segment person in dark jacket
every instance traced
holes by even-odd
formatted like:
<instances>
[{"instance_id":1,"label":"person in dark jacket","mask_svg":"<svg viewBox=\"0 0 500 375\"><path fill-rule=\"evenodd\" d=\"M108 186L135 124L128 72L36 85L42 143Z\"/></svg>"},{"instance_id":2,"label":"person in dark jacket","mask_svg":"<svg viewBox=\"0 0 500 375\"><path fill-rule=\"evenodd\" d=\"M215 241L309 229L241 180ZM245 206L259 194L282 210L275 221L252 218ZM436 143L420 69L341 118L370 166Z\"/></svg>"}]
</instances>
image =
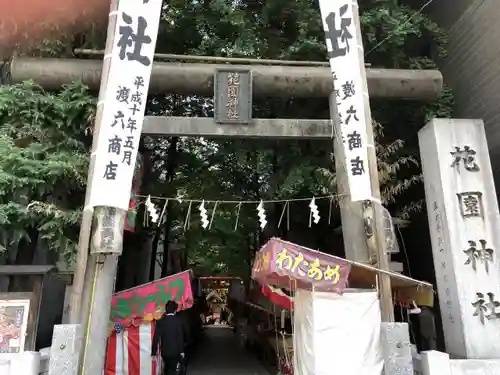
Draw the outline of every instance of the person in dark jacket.
<instances>
[{"instance_id":1,"label":"person in dark jacket","mask_svg":"<svg viewBox=\"0 0 500 375\"><path fill-rule=\"evenodd\" d=\"M434 316L432 309L426 306L417 306L414 301L412 308L408 311L410 319L410 327L414 336L415 344L419 353L423 351L437 350L436 335Z\"/></svg>"},{"instance_id":2,"label":"person in dark jacket","mask_svg":"<svg viewBox=\"0 0 500 375\"><path fill-rule=\"evenodd\" d=\"M189 350L192 338L191 336L190 321L190 310L181 310L176 315L179 319L182 324L184 334L184 338L185 342L184 341L185 348L180 365L180 368L177 375L187 375L187 363L189 354Z\"/></svg>"},{"instance_id":3,"label":"person in dark jacket","mask_svg":"<svg viewBox=\"0 0 500 375\"><path fill-rule=\"evenodd\" d=\"M156 328L152 345L152 357L158 354L158 347L164 363L164 375L176 375L178 366L183 362L184 351L186 344L186 336L182 321L175 315L179 305L174 301L168 301L165 307L165 313L160 320L156 321Z\"/></svg>"}]
</instances>

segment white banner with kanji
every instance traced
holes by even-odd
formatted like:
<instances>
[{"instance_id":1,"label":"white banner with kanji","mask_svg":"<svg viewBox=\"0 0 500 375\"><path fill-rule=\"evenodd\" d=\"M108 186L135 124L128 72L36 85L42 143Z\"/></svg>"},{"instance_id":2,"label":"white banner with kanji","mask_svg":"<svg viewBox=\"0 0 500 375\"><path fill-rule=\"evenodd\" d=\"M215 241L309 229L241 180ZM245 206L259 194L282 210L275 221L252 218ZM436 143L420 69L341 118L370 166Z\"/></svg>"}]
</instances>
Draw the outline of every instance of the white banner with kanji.
<instances>
[{"instance_id":1,"label":"white banner with kanji","mask_svg":"<svg viewBox=\"0 0 500 375\"><path fill-rule=\"evenodd\" d=\"M338 113L341 124L341 135L346 161L345 167L347 171L350 196L352 201L372 200L367 147L372 145L367 145L366 118L364 101L368 94L367 84L361 73L361 68L364 64L360 57L363 56L363 48L361 36L357 34L354 16L358 17L358 5L356 0L319 0L320 7L330 65L333 77Z\"/></svg>"},{"instance_id":2,"label":"white banner with kanji","mask_svg":"<svg viewBox=\"0 0 500 375\"><path fill-rule=\"evenodd\" d=\"M94 176L91 182L90 207L103 206L115 207L128 210L134 169L140 140L151 73L160 17L162 0L138 0L134 1L120 1L114 38L114 45L111 55L104 58L112 58L104 102L98 104L104 106L95 158Z\"/></svg>"}]
</instances>

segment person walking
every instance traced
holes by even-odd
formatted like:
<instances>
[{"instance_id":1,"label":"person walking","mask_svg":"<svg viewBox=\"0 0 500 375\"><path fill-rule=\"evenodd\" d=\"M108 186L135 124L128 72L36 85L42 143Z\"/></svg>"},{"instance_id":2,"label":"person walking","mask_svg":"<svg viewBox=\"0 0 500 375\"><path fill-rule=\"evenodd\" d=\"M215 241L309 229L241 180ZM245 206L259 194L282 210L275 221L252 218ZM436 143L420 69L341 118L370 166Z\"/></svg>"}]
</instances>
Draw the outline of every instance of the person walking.
<instances>
[{"instance_id":1,"label":"person walking","mask_svg":"<svg viewBox=\"0 0 500 375\"><path fill-rule=\"evenodd\" d=\"M182 324L184 335L185 343L184 341L185 348L184 353L181 357L180 367L178 371L178 375L187 375L187 369L188 357L190 353L190 349L192 341L191 318L191 312L188 308L187 310L178 311L177 316Z\"/></svg>"},{"instance_id":2,"label":"person walking","mask_svg":"<svg viewBox=\"0 0 500 375\"><path fill-rule=\"evenodd\" d=\"M168 301L165 307L165 313L160 320L156 321L156 327L152 345L152 356L156 356L159 352L162 357L164 366L164 375L176 375L183 364L184 352L187 341L183 323L176 314L179 305L174 301Z\"/></svg>"}]
</instances>

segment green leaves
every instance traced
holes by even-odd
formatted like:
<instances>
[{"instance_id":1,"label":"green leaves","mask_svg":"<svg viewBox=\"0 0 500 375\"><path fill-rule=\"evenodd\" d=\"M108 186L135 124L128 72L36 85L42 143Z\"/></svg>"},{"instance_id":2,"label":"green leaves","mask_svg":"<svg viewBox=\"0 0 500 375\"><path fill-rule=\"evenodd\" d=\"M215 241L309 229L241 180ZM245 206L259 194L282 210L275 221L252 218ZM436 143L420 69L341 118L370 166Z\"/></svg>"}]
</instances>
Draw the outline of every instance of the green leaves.
<instances>
[{"instance_id":1,"label":"green leaves","mask_svg":"<svg viewBox=\"0 0 500 375\"><path fill-rule=\"evenodd\" d=\"M75 246L80 210L82 204L88 166L87 147L89 140L85 133L93 121L95 100L87 93L87 88L78 83L64 87L59 93L48 93L30 81L17 85L0 87L0 224L2 228L0 235L0 242L7 251L16 248L21 241L31 242L28 229L34 227L50 249L70 255Z\"/></svg>"},{"instance_id":2,"label":"green leaves","mask_svg":"<svg viewBox=\"0 0 500 375\"><path fill-rule=\"evenodd\" d=\"M180 139L179 163L171 180L162 180L170 162L166 151L167 139L153 139L150 144L154 159L150 185L152 195L173 196L181 189L188 198L212 200L260 200L302 198L336 193L334 162L331 141L204 140ZM199 2L173 1L164 13L158 48L162 52L223 56L242 56L310 61L327 61L324 37L317 0L272 1L252 0L236 2L218 0ZM338 209L333 208L330 220L328 202L319 202L322 219L319 225L309 228L307 204L292 203L289 219L286 212L280 229L276 227L283 212L283 204L265 204L269 222L265 237L259 233L254 205L243 205L238 217L236 205L217 205L211 230L201 230L196 204L192 208L189 229L184 229L188 204L171 203L169 214L175 221L168 240L188 249L191 264L204 274L247 274L254 252L268 235L284 236L292 240L309 241L310 246L329 252L337 245L330 234L340 222ZM452 98L448 91L439 102L429 104L372 100L373 115L376 120L376 138L380 181L384 202L394 214L405 217L420 209L423 197L421 190L414 190L421 182L416 133L429 116L448 114ZM435 59L443 56L446 39L442 31L424 15L416 15L416 9L387 0L367 0L361 2L363 37L367 61L375 67L398 68L435 68ZM329 118L328 100L282 99L254 97L253 115L257 118ZM163 102L165 107L152 109L154 114L211 116L212 100L201 98L181 98L176 95L154 99ZM206 204L210 218L215 204ZM290 230L286 230L286 222L290 222ZM237 220L239 229L233 230ZM381 123L386 131L384 136Z\"/></svg>"},{"instance_id":3,"label":"green leaves","mask_svg":"<svg viewBox=\"0 0 500 375\"><path fill-rule=\"evenodd\" d=\"M78 219L83 201L95 100L83 85L77 83L63 88L57 93L48 93L30 81L20 85L0 87L0 243L8 250L27 238L26 228L38 228L41 240L58 252L70 255L78 235ZM332 141L205 140L193 138L179 139L174 159L170 150L171 138L158 138L143 141L152 161L152 170L144 182L145 192L157 196L172 197L182 190L187 198L214 200L259 200L300 198L336 193ZM173 0L163 9L156 52L167 53L264 58L310 61L327 61L324 37L317 0L243 0L236 2L227 0L195 1ZM449 117L453 98L448 88L436 103L371 100L373 117L385 128L377 125L376 138L381 188L384 200L393 213L406 217L421 207L423 192L412 189L421 182L416 132L432 117ZM168 213L173 225L167 240L188 249L191 263L203 274L248 275L254 252L265 238L259 231L254 205L242 206L240 213L236 204L217 205L211 230L201 229L195 203L186 227L187 205L170 202ZM373 67L422 69L436 68L436 60L446 55L446 34L425 15L407 5L408 1L360 0L363 37L366 59ZM284 217L283 223L290 222L290 229L276 227L284 208L281 204L266 204L270 224L265 235L279 235L328 252L339 246L330 234L341 221L336 209L328 219L329 203L319 202L322 219L319 225L309 228L307 203L292 205L289 218ZM255 118L329 118L328 99L276 99L255 97L253 111ZM212 116L212 98L159 95L150 99L147 110L149 115L190 116ZM37 53L43 55L66 55L73 47L102 49L105 28L92 27L86 34L75 37L74 45L66 40L44 42ZM210 218L215 204L208 204Z\"/></svg>"},{"instance_id":4,"label":"green leaves","mask_svg":"<svg viewBox=\"0 0 500 375\"><path fill-rule=\"evenodd\" d=\"M369 1L364 3L361 19L365 53L365 59L376 67L399 68L411 68L424 62L432 62L432 68L437 67L434 60L443 58L446 53L446 46L447 40L446 35L442 29L427 17L425 13L404 4L397 5L391 0L383 0L381 1Z\"/></svg>"}]
</instances>

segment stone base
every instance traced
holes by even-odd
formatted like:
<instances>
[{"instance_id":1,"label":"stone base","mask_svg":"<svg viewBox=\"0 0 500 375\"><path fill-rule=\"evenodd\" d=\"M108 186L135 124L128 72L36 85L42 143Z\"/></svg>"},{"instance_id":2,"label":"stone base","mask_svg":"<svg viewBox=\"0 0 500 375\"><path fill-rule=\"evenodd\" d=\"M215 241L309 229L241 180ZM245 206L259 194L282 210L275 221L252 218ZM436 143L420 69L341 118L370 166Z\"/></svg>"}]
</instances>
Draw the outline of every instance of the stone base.
<instances>
[{"instance_id":1,"label":"stone base","mask_svg":"<svg viewBox=\"0 0 500 375\"><path fill-rule=\"evenodd\" d=\"M0 375L23 375L40 374L40 362L41 356L39 352L26 351L22 353L0 353Z\"/></svg>"},{"instance_id":2,"label":"stone base","mask_svg":"<svg viewBox=\"0 0 500 375\"><path fill-rule=\"evenodd\" d=\"M450 356L446 353L435 351L426 351L421 353L420 357L421 375L482 375L486 374L491 375L500 375L500 359L494 360L460 359L450 359Z\"/></svg>"},{"instance_id":3,"label":"stone base","mask_svg":"<svg viewBox=\"0 0 500 375\"><path fill-rule=\"evenodd\" d=\"M451 375L450 358L448 354L443 352L435 351L423 351L420 356L421 372L422 375Z\"/></svg>"},{"instance_id":4,"label":"stone base","mask_svg":"<svg viewBox=\"0 0 500 375\"><path fill-rule=\"evenodd\" d=\"M384 362L384 375L414 375L411 350L409 335L409 327L407 323L381 323L381 343Z\"/></svg>"},{"instance_id":5,"label":"stone base","mask_svg":"<svg viewBox=\"0 0 500 375\"><path fill-rule=\"evenodd\" d=\"M83 342L83 329L81 325L73 325L68 324L64 325L55 325L54 327L53 338L50 352L49 371L49 375L77 375L79 366L80 354Z\"/></svg>"},{"instance_id":6,"label":"stone base","mask_svg":"<svg viewBox=\"0 0 500 375\"><path fill-rule=\"evenodd\" d=\"M453 375L500 375L500 360L483 360L467 359L465 360L450 360L450 367L451 369L450 374ZM442 375L440 374L436 373L436 375Z\"/></svg>"}]
</instances>

